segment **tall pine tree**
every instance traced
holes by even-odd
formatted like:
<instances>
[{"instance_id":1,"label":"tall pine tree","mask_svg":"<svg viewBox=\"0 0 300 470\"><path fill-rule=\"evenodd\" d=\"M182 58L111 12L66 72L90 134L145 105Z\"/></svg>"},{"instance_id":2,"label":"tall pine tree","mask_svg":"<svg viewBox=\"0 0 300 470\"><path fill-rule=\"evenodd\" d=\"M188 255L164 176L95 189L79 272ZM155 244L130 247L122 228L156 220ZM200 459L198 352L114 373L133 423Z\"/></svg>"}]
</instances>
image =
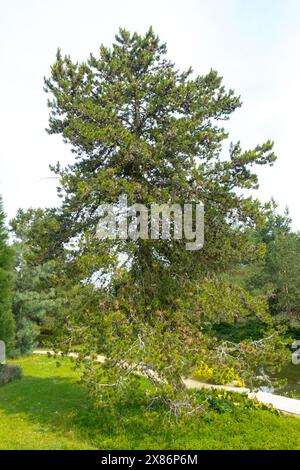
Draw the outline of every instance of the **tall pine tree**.
<instances>
[{"instance_id":1,"label":"tall pine tree","mask_svg":"<svg viewBox=\"0 0 300 470\"><path fill-rule=\"evenodd\" d=\"M15 324L12 312L12 304L13 286L14 278L13 274L14 260L14 251L8 244L8 234L5 225L5 216L2 203L2 198L0 198L0 339L4 341L6 345L6 349L8 353L12 352L14 346Z\"/></svg>"},{"instance_id":2,"label":"tall pine tree","mask_svg":"<svg viewBox=\"0 0 300 470\"><path fill-rule=\"evenodd\" d=\"M70 299L64 317L64 332L60 349L83 345L82 356L86 371L84 378L99 401L109 398L110 404L116 390L122 391L131 380L136 380L136 370L142 371L156 387L160 396L178 394L173 403L187 403L182 377L189 375L192 368L203 361L209 364L239 368L246 380L256 375L260 361L266 362L267 348L270 353L270 361L279 364L280 340L276 332L271 332L259 345L246 343L229 350L227 344L218 344L213 336L204 333L204 326L223 320L233 321L236 316L253 314L270 326L271 320L263 303L234 286L223 285L218 278L219 273L251 251L246 232L265 215L260 202L252 197L242 196L249 189L257 189L258 179L254 169L258 165L270 165L276 160L271 141L244 152L238 143L231 145L226 160L221 151L228 134L222 124L241 104L239 97L223 86L221 77L214 70L203 76L192 75L192 69L180 73L166 55L167 49L151 29L143 36L120 29L112 48L101 46L99 55L89 57L86 62L78 64L59 52L44 87L50 95L49 134L62 134L63 140L71 145L76 158L73 164L64 169L58 164L54 169L60 180L59 193L63 201L58 213L59 229L55 236L55 249L60 255L64 251L62 272L70 286ZM98 206L103 203L114 203L126 193L129 205L137 203L149 206L153 203L180 204L203 201L205 208L205 243L203 250L187 251L183 240L98 240L95 233L99 219ZM93 352L107 355L106 368L86 363L85 357ZM103 285L95 293L96 302L91 302L91 292L99 275ZM72 288L75 282L84 295L81 299ZM132 365L124 374L124 364Z\"/></svg>"}]
</instances>

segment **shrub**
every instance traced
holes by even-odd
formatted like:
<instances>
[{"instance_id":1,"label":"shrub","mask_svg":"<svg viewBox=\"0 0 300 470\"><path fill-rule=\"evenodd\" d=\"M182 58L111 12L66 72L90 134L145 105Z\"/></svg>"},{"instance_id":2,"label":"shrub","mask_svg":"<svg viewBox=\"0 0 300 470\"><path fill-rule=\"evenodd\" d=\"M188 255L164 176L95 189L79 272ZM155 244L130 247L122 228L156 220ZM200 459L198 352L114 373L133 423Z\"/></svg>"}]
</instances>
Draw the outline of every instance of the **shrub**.
<instances>
[{"instance_id":1,"label":"shrub","mask_svg":"<svg viewBox=\"0 0 300 470\"><path fill-rule=\"evenodd\" d=\"M238 387L244 387L244 382L235 370L231 367L225 366L217 369L213 368L202 362L200 366L194 370L192 374L194 378L201 381L223 385L233 384Z\"/></svg>"},{"instance_id":2,"label":"shrub","mask_svg":"<svg viewBox=\"0 0 300 470\"><path fill-rule=\"evenodd\" d=\"M0 365L0 385L3 385L15 379L21 379L22 377L22 368L16 365L8 365L4 364L6 365Z\"/></svg>"}]
</instances>

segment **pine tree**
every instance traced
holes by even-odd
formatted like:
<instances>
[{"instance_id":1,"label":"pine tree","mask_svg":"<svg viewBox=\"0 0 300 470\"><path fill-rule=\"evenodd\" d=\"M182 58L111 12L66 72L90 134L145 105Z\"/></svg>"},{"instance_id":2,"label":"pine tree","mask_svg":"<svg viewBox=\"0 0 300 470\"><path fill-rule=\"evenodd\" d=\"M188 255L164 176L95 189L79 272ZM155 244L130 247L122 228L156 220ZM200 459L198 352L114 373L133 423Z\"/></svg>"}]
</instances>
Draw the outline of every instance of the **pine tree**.
<instances>
[{"instance_id":1,"label":"pine tree","mask_svg":"<svg viewBox=\"0 0 300 470\"><path fill-rule=\"evenodd\" d=\"M2 200L0 197L0 339L4 341L6 345L6 350L8 354L12 352L14 347L15 329L15 324L12 312L12 301L14 281L13 269L14 267L14 251L8 244L8 234L5 225L5 215L3 211Z\"/></svg>"},{"instance_id":2,"label":"pine tree","mask_svg":"<svg viewBox=\"0 0 300 470\"><path fill-rule=\"evenodd\" d=\"M226 160L221 152L222 144L228 136L222 124L242 104L232 89L226 90L218 73L212 70L206 76L194 76L191 69L180 73L166 56L167 50L151 29L143 36L120 29L112 48L101 46L99 57L90 56L85 63L74 63L69 56L63 57L59 50L49 78L45 82L46 91L51 94L50 106L49 133L61 135L71 145L76 157L75 163L63 169L59 164L53 169L59 176L62 205L58 213L60 228L55 244L65 251L65 282L70 284L70 307L65 312L65 339L61 345L80 343L85 348L81 357L92 352L105 353L109 358L106 368L87 365L85 378L100 399L134 378L136 370L142 371L162 391L184 393L182 378L201 360L215 364L231 359L242 370L251 364L258 365L261 360L266 360L267 350L262 346L260 359L258 355L259 348L246 344L229 352L212 337L204 334L203 326L225 318L230 321L240 314L251 312L269 324L270 318L263 303L237 288L222 283L217 275L250 251L245 230L263 217L263 209L259 201L245 195L245 190L258 188L257 176L253 170L254 165L268 165L276 161L271 141L244 152L238 143L231 145ZM115 203L122 194L127 194L129 204L173 203L182 204L202 201L205 206L205 242L203 250L187 252L184 240L114 240L100 241L94 236L99 217L98 206L102 203ZM92 302L88 285L93 288L95 275L110 282L93 292L99 302ZM276 333L271 333L267 342L274 360L279 349ZM82 288L82 302L72 289L71 282ZM124 364L130 364L131 368L124 374ZM79 310L73 308L75 296Z\"/></svg>"},{"instance_id":3,"label":"pine tree","mask_svg":"<svg viewBox=\"0 0 300 470\"><path fill-rule=\"evenodd\" d=\"M291 327L299 328L300 322L300 234L292 232L291 220L287 209L283 215L276 213L277 206L275 202L271 201L270 213L264 223L254 229L251 234L257 246L262 245L264 254L258 262L245 264L237 267L237 272L240 276L240 281L249 291L263 294L268 300L270 311L276 321L281 322Z\"/></svg>"},{"instance_id":4,"label":"pine tree","mask_svg":"<svg viewBox=\"0 0 300 470\"><path fill-rule=\"evenodd\" d=\"M13 300L13 311L16 322L16 353L22 355L29 354L37 343L43 339L50 337L53 331L55 319L61 300L53 284L53 274L55 271L55 263L50 260L44 259L39 248L39 242L45 243L45 237L44 233L47 228L47 221L51 222L51 211L40 209L30 209L26 211L19 209L15 217L10 223L13 234L15 238L14 242L14 246L16 253L16 279L15 290ZM48 251L50 244L46 243ZM41 228L42 226L43 236L41 236Z\"/></svg>"}]
</instances>

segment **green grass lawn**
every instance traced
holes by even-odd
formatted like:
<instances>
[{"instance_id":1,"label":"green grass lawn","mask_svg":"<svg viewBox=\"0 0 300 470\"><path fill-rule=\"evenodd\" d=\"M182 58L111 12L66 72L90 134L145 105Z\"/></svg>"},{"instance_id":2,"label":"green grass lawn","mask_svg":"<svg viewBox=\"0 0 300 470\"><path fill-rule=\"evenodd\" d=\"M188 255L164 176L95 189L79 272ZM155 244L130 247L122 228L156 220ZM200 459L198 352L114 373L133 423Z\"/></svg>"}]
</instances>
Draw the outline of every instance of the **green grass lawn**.
<instances>
[{"instance_id":1,"label":"green grass lawn","mask_svg":"<svg viewBox=\"0 0 300 470\"><path fill-rule=\"evenodd\" d=\"M22 366L24 373L24 379L0 387L0 449L221 449L300 449L300 419L272 414L268 411L250 409L224 413L210 412L203 418L196 418L179 422L171 426L169 422L163 419L159 411L146 411L141 403L121 403L114 413L107 410L95 410L90 404L84 387L77 383L76 373L72 371L68 359L60 367L56 367L55 360L42 355L10 361Z\"/></svg>"}]
</instances>

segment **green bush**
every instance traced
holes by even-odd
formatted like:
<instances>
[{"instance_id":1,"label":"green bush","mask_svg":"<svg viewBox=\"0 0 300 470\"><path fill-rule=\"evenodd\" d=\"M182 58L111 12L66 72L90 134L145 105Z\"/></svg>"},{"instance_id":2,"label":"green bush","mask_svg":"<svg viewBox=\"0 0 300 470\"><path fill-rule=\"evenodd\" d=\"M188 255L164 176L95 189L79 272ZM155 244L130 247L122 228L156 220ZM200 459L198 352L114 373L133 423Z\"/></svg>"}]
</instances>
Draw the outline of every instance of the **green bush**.
<instances>
[{"instance_id":1,"label":"green bush","mask_svg":"<svg viewBox=\"0 0 300 470\"><path fill-rule=\"evenodd\" d=\"M0 385L3 385L16 379L21 379L22 377L22 368L17 365L9 365L3 364L5 365L0 365Z\"/></svg>"}]
</instances>

